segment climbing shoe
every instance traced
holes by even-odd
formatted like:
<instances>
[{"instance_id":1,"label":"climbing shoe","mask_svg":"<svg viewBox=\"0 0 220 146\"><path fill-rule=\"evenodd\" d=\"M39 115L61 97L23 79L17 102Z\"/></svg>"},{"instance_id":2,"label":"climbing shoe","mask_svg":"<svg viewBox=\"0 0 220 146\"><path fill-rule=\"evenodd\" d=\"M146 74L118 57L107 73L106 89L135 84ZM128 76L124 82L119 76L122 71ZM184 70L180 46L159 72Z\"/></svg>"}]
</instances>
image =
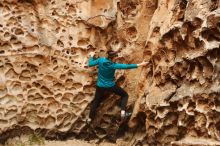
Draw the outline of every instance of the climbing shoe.
<instances>
[{"instance_id":1,"label":"climbing shoe","mask_svg":"<svg viewBox=\"0 0 220 146\"><path fill-rule=\"evenodd\" d=\"M123 119L128 117L132 115L132 113L131 112L127 112L123 110L121 112L121 118Z\"/></svg>"}]
</instances>

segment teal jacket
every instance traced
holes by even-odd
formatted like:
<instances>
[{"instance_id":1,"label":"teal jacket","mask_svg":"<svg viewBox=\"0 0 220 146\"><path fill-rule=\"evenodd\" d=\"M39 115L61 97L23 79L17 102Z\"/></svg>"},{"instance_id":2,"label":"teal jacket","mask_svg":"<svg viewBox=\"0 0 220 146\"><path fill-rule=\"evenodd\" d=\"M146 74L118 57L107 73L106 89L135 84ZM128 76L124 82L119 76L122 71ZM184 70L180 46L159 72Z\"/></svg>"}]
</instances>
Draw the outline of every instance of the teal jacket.
<instances>
[{"instance_id":1,"label":"teal jacket","mask_svg":"<svg viewBox=\"0 0 220 146\"><path fill-rule=\"evenodd\" d=\"M90 57L89 60L88 66L90 67L98 65L98 77L97 86L102 87L108 88L114 86L115 84L114 80L115 80L114 74L116 69L130 69L139 67L136 65L138 64L124 64L114 63L106 58L99 58L95 60L94 61L93 57Z\"/></svg>"}]
</instances>

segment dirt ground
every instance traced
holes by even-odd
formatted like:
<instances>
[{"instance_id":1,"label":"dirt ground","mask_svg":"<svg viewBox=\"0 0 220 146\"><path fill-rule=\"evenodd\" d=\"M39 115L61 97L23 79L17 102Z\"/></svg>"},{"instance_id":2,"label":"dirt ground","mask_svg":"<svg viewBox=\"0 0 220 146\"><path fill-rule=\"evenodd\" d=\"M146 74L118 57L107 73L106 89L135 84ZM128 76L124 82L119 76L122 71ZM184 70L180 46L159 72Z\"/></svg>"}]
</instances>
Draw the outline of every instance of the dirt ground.
<instances>
[{"instance_id":1,"label":"dirt ground","mask_svg":"<svg viewBox=\"0 0 220 146\"><path fill-rule=\"evenodd\" d=\"M7 140L7 142L3 145L0 144L0 146L116 146L117 144L110 143L106 142L102 142L101 144L96 144L95 141L91 141L89 142L81 140L74 139L70 140L62 141L52 141L46 140L42 137L38 135L23 135L19 137L15 137Z\"/></svg>"},{"instance_id":2,"label":"dirt ground","mask_svg":"<svg viewBox=\"0 0 220 146\"><path fill-rule=\"evenodd\" d=\"M30 146L118 146L115 144L104 142L100 144L96 144L91 142L91 143L85 141L77 140L69 140L65 141L45 141L44 144L34 144ZM29 146L29 144L15 143L11 145L1 145L0 143L0 146Z\"/></svg>"},{"instance_id":3,"label":"dirt ground","mask_svg":"<svg viewBox=\"0 0 220 146\"><path fill-rule=\"evenodd\" d=\"M116 146L115 144L107 143L102 143L98 145L94 143L89 143L84 141L76 140L70 140L66 141L46 141L44 146Z\"/></svg>"}]
</instances>

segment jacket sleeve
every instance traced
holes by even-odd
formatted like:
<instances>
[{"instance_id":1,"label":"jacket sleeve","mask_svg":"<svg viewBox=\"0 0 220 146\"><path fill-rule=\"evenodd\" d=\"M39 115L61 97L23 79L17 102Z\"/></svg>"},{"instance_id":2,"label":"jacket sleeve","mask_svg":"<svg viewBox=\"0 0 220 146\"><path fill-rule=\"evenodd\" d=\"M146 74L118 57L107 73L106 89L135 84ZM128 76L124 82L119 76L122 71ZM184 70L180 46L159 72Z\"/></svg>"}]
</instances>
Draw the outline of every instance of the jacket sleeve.
<instances>
[{"instance_id":1,"label":"jacket sleeve","mask_svg":"<svg viewBox=\"0 0 220 146\"><path fill-rule=\"evenodd\" d=\"M99 62L99 58L95 60L94 61L93 57L90 56L88 65L89 67L96 66Z\"/></svg>"},{"instance_id":2,"label":"jacket sleeve","mask_svg":"<svg viewBox=\"0 0 220 146\"><path fill-rule=\"evenodd\" d=\"M139 67L136 65L138 64L123 64L115 63L114 65L114 69L131 69Z\"/></svg>"}]
</instances>

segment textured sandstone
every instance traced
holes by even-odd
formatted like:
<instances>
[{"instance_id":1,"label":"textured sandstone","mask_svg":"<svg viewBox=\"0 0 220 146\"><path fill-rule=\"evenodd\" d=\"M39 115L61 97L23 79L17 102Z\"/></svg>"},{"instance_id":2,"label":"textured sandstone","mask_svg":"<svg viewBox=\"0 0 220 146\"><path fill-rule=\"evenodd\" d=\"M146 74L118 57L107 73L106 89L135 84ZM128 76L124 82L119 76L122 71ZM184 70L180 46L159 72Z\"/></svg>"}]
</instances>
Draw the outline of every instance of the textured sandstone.
<instances>
[{"instance_id":1,"label":"textured sandstone","mask_svg":"<svg viewBox=\"0 0 220 146\"><path fill-rule=\"evenodd\" d=\"M135 103L138 109L146 114L146 136L148 143L168 144L172 141L178 141L187 136L191 136L197 138L220 140L219 114L219 83L220 45L219 32L220 12L218 6L218 1L194 1L187 1L160 1L157 9L151 21L151 31L148 35L146 46L146 52L150 52L151 56L150 58L152 65L151 69L145 71L146 77L141 84L145 90L139 97L141 102ZM189 138L186 145L195 144ZM218 142L215 143L206 141L211 145L218 145ZM130 122L131 126L135 123ZM176 144L182 144L177 142Z\"/></svg>"},{"instance_id":2,"label":"textured sandstone","mask_svg":"<svg viewBox=\"0 0 220 146\"><path fill-rule=\"evenodd\" d=\"M118 128L114 119L118 117L119 109L115 105L119 98L113 95L99 108L96 123L95 134L88 130L85 125L85 120L88 115L89 107L94 95L96 76L96 69L87 67L88 53L94 50L99 54L104 51L111 48L120 52L118 61L125 63L138 63L144 59L150 61L148 67L125 71L118 71L116 75L119 84L129 92L129 105L134 107L134 112L129 123L130 129L125 136L126 141L116 141L122 145L136 145L140 144L159 145L196 145L196 140L201 139L212 145L217 144L220 139L220 100L219 96L220 88L220 0L214 0L104 0L44 0L0 0L0 135L0 139L4 140L19 133L19 129L26 131L35 130L40 132L48 138L64 138L70 133L77 137L86 139L95 138L100 140L105 139L112 139Z\"/></svg>"}]
</instances>

